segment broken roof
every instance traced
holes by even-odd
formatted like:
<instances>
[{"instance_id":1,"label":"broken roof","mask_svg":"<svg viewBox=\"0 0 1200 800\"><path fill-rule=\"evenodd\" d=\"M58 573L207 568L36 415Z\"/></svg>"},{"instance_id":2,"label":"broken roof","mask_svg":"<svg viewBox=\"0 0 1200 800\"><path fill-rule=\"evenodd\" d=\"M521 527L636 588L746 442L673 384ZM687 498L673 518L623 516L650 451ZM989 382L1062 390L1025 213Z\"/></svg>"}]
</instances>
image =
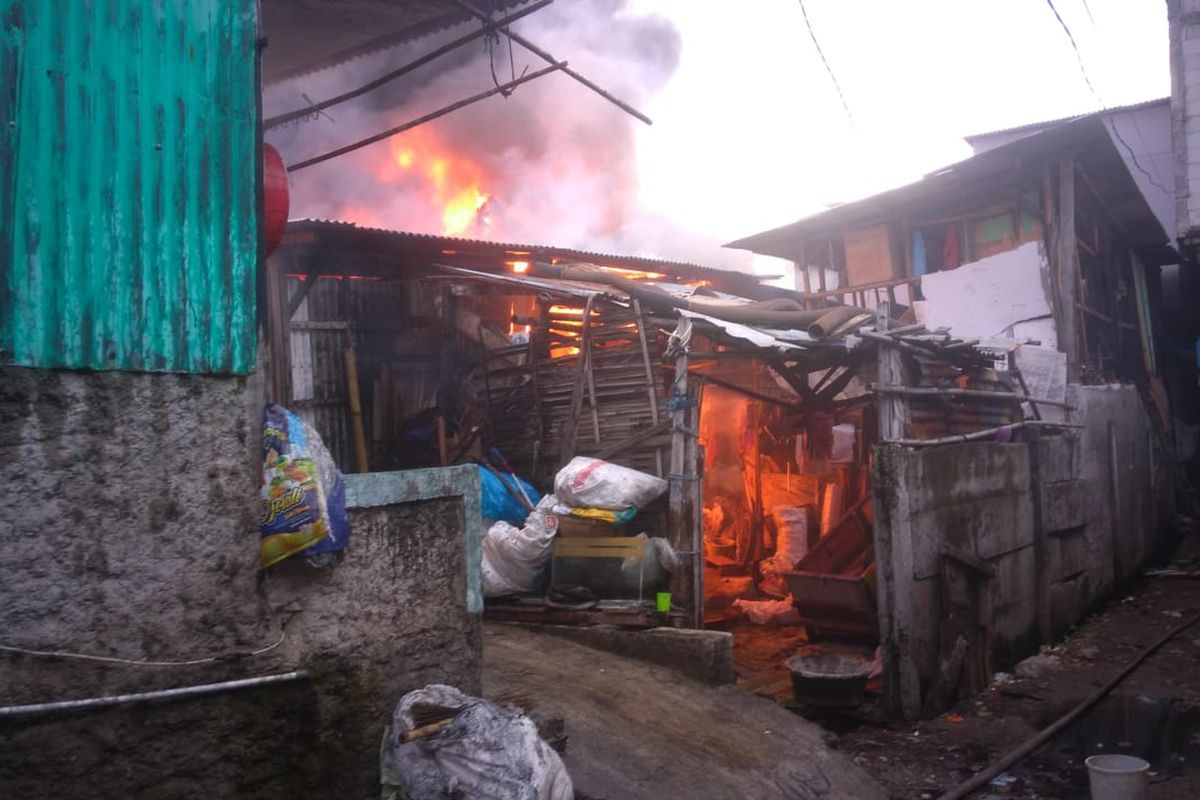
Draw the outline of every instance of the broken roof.
<instances>
[{"instance_id":1,"label":"broken roof","mask_svg":"<svg viewBox=\"0 0 1200 800\"><path fill-rule=\"evenodd\" d=\"M537 244L501 242L364 227L349 222L309 219L289 220L282 247L307 246L347 253L373 252L391 258L393 264L434 263L484 270L504 270L512 261L583 262L622 269L653 273L666 277L708 281L717 287L735 294L756 298L795 295L787 290L761 285L761 276L709 267L689 262L630 255L603 253L573 248Z\"/></svg>"},{"instance_id":2,"label":"broken roof","mask_svg":"<svg viewBox=\"0 0 1200 800\"><path fill-rule=\"evenodd\" d=\"M1171 263L1176 257L1170 246L1170 237L1149 206L1130 173L1100 114L1093 114L1056 125L986 151L932 173L917 182L836 207L801 220L728 243L724 246L795 260L801 259L805 240L842 234L845 230L938 211L949 206L982 202L992 196L1008 196L1022 186L1041 186L1043 166L1050 160L1073 153L1109 212L1149 263Z\"/></svg>"},{"instance_id":3,"label":"broken roof","mask_svg":"<svg viewBox=\"0 0 1200 800\"><path fill-rule=\"evenodd\" d=\"M267 47L263 50L262 69L264 83L271 83L334 66L358 57L421 38L471 20L474 16L451 0L340 0L332 4L326 0L261 0L262 30L267 39ZM528 0L492 0L478 4L494 13L522 4Z\"/></svg>"}]
</instances>

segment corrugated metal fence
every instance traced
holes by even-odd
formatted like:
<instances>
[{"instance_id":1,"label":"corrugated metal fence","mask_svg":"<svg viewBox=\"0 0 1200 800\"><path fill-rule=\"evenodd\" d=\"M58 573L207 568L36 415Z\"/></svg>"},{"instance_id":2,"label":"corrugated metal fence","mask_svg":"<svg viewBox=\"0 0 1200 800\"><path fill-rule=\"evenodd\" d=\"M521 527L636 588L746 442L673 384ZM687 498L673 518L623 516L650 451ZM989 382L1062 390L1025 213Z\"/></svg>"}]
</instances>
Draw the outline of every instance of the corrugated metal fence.
<instances>
[{"instance_id":1,"label":"corrugated metal fence","mask_svg":"<svg viewBox=\"0 0 1200 800\"><path fill-rule=\"evenodd\" d=\"M255 352L255 276L258 240L255 186L257 169L256 2L243 0L0 0L0 359L0 363L46 367L223 373L252 371Z\"/></svg>"}]
</instances>

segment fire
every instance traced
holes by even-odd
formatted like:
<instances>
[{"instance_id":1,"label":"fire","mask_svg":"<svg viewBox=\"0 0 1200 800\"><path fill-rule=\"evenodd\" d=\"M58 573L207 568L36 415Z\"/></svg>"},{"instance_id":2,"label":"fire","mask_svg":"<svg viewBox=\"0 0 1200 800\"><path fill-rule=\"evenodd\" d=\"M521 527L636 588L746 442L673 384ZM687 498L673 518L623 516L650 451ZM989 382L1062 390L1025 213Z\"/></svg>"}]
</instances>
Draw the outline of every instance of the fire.
<instances>
[{"instance_id":1,"label":"fire","mask_svg":"<svg viewBox=\"0 0 1200 800\"><path fill-rule=\"evenodd\" d=\"M376 177L385 182L415 181L420 185L425 201L440 212L441 233L445 235L469 234L489 225L487 207L492 195L486 190L487 180L484 170L478 163L452 152L438 136L433 127L420 126L390 140L384 160L375 169ZM348 208L342 213L348 218L358 221L372 220L375 216L364 209Z\"/></svg>"}]
</instances>

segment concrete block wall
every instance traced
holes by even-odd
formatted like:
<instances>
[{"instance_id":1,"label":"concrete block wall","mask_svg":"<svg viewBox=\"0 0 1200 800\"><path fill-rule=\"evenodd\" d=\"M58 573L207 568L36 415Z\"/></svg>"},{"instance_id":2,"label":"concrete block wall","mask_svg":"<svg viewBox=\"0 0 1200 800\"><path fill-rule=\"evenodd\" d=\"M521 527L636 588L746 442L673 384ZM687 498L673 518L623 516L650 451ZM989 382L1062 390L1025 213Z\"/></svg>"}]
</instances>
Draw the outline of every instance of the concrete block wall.
<instances>
[{"instance_id":1,"label":"concrete block wall","mask_svg":"<svg viewBox=\"0 0 1200 800\"><path fill-rule=\"evenodd\" d=\"M254 378L0 369L0 583L0 643L35 650L65 651L134 660L179 661L246 652L284 641L260 656L190 666L146 667L0 653L0 706L172 688L303 669L313 676L305 682L194 699L0 721L0 798L367 797L377 793L379 736L400 693L433 680L456 684L471 692L479 689L481 641L469 562L479 534L467 525L471 492L478 517L478 482L473 472L407 483L403 494L371 501L352 511L353 543L342 564L324 572L290 561L263 575L257 570L257 535L261 394Z\"/></svg>"},{"instance_id":2,"label":"concrete block wall","mask_svg":"<svg viewBox=\"0 0 1200 800\"><path fill-rule=\"evenodd\" d=\"M1042 640L1059 636L1139 569L1163 545L1168 533L1169 494L1159 473L1154 434L1137 390L1131 386L1068 387L1072 421L1085 426L1076 432L1013 443L979 442L911 450L892 446L877 448L873 471L881 638L884 643L885 685L893 710L907 717L917 716L941 655L941 553L945 546L985 561L995 573L989 581L993 652L1001 668L1032 652Z\"/></svg>"}]
</instances>

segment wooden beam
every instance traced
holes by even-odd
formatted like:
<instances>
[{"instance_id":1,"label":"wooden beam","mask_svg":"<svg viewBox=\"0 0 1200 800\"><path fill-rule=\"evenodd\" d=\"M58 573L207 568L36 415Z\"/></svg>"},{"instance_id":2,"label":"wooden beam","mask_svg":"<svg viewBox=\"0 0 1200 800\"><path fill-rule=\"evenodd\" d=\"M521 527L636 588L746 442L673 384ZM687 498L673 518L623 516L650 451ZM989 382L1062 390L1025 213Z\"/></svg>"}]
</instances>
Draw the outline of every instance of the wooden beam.
<instances>
[{"instance_id":1,"label":"wooden beam","mask_svg":"<svg viewBox=\"0 0 1200 800\"><path fill-rule=\"evenodd\" d=\"M1068 360L1068 382L1078 381L1083 352L1083 346L1080 339L1080 322L1077 304L1081 302L1079 257L1075 213L1075 158L1067 155L1059 164L1059 188L1053 249L1055 260L1054 270L1060 316L1057 334Z\"/></svg>"},{"instance_id":2,"label":"wooden beam","mask_svg":"<svg viewBox=\"0 0 1200 800\"><path fill-rule=\"evenodd\" d=\"M1017 403L1026 402L1029 398L1014 393L983 390L953 388L889 386L872 384L868 386L869 391L880 394L891 394L904 396L937 397L966 397L1009 401ZM1032 398L1038 404L1074 409L1074 406L1065 402Z\"/></svg>"}]
</instances>

